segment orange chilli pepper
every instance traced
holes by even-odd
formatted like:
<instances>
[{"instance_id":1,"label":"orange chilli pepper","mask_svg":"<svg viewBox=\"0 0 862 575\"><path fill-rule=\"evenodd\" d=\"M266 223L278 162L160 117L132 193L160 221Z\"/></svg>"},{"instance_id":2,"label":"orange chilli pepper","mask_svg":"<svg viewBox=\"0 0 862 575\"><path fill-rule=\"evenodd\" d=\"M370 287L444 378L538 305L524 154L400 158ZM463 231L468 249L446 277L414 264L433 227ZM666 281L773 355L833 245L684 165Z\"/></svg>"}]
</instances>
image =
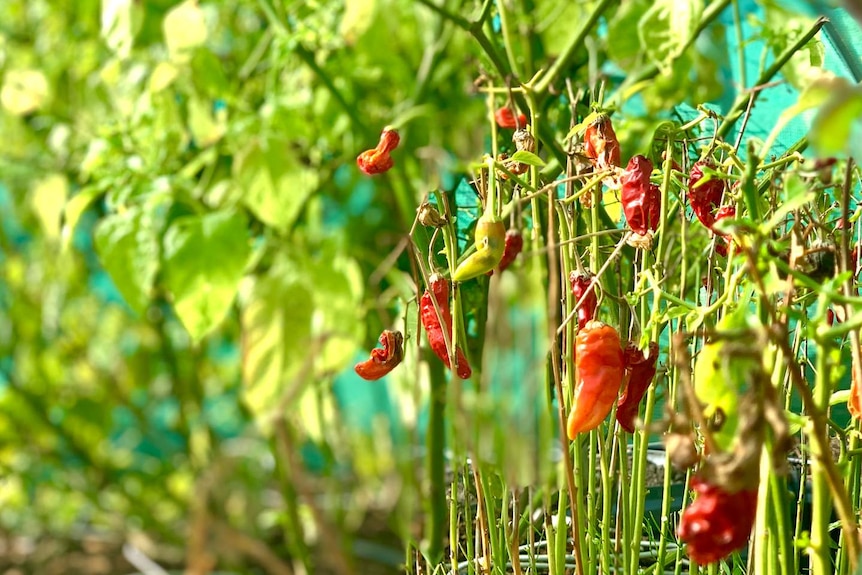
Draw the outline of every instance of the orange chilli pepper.
<instances>
[{"instance_id":1,"label":"orange chilli pepper","mask_svg":"<svg viewBox=\"0 0 862 575\"><path fill-rule=\"evenodd\" d=\"M598 321L590 321L578 333L576 339L576 365L578 377L578 383L574 392L574 402L567 421L567 432L569 439L574 439L577 434L589 431L599 426L611 410L616 400L624 377L625 365L618 332L612 327Z\"/></svg>"},{"instance_id":2,"label":"orange chilli pepper","mask_svg":"<svg viewBox=\"0 0 862 575\"><path fill-rule=\"evenodd\" d=\"M397 131L387 128L382 131L378 145L373 149L361 153L357 158L357 164L362 171L368 175L372 175L384 172L390 169L394 163L389 153L396 148L400 142L400 137Z\"/></svg>"},{"instance_id":3,"label":"orange chilli pepper","mask_svg":"<svg viewBox=\"0 0 862 575\"><path fill-rule=\"evenodd\" d=\"M354 369L357 374L364 379L369 380L375 380L379 379L394 369L403 360L403 352L402 347L403 341L403 337L401 333L397 331L384 330L379 337L379 341L383 346L383 348L376 348L371 351L371 357L367 360L356 364Z\"/></svg>"}]
</instances>

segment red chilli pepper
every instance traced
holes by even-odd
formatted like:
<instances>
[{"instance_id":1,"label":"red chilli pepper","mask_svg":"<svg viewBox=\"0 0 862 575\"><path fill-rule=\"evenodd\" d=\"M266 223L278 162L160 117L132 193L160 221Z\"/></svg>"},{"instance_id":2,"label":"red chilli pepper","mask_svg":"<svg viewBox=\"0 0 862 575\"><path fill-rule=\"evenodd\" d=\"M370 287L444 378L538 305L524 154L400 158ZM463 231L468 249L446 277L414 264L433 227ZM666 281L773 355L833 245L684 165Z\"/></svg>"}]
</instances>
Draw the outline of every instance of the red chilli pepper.
<instances>
[{"instance_id":1,"label":"red chilli pepper","mask_svg":"<svg viewBox=\"0 0 862 575\"><path fill-rule=\"evenodd\" d=\"M746 545L754 523L756 513L757 489L744 489L734 493L729 493L720 486L710 484L696 476L692 480L692 489L698 493L697 497L686 509L682 515L678 530L678 537L687 544L687 552L690 558L701 565L713 563Z\"/></svg>"},{"instance_id":2,"label":"red chilli pepper","mask_svg":"<svg viewBox=\"0 0 862 575\"><path fill-rule=\"evenodd\" d=\"M602 114L586 128L584 136L585 153L593 162L594 166L599 170L603 170L621 165L620 146L610 119L607 115Z\"/></svg>"},{"instance_id":3,"label":"red chilli pepper","mask_svg":"<svg viewBox=\"0 0 862 575\"><path fill-rule=\"evenodd\" d=\"M612 409L624 377L624 359L617 331L612 327L597 321L591 321L576 336L576 366L579 380L574 393L574 402L567 421L567 436L572 441L578 433L586 432L598 427Z\"/></svg>"},{"instance_id":4,"label":"red chilli pepper","mask_svg":"<svg viewBox=\"0 0 862 575\"><path fill-rule=\"evenodd\" d=\"M379 341L383 346L383 348L376 348L371 351L371 355L369 359L356 364L354 369L357 374L364 379L372 381L377 380L387 374L400 364L403 358L403 337L401 333L397 331L384 330L379 337Z\"/></svg>"},{"instance_id":5,"label":"red chilli pepper","mask_svg":"<svg viewBox=\"0 0 862 575\"><path fill-rule=\"evenodd\" d=\"M432 293L440 310L440 314L447 328L450 342L452 341L452 319L449 307L449 282L438 275L434 274L429 279L430 293L427 289L420 299L420 317L422 324L426 331L431 349L443 362L449 369L450 363L442 326L436 313L432 299ZM469 363L460 346L456 350L456 368L458 376L462 379L468 379L472 373Z\"/></svg>"},{"instance_id":6,"label":"red chilli pepper","mask_svg":"<svg viewBox=\"0 0 862 575\"><path fill-rule=\"evenodd\" d=\"M516 229L510 229L506 231L505 238L504 252L501 260L497 267L501 273L510 266L521 252L523 247L523 238L520 232ZM494 271L492 270L487 273L488 276L493 275Z\"/></svg>"},{"instance_id":7,"label":"red chilli pepper","mask_svg":"<svg viewBox=\"0 0 862 575\"><path fill-rule=\"evenodd\" d=\"M694 213L705 227L712 229L716 218L714 212L720 206L726 185L722 179L714 178L699 185L697 184L704 178L703 167L714 168L710 161L698 161L692 166L689 179L688 194L688 199Z\"/></svg>"},{"instance_id":8,"label":"red chilli pepper","mask_svg":"<svg viewBox=\"0 0 862 575\"><path fill-rule=\"evenodd\" d=\"M621 201L624 213L629 226L633 232L639 235L645 235L657 229L659 223L661 206L660 188L650 182L650 175L653 169L652 163L645 157L641 155L636 155L630 159L621 178Z\"/></svg>"},{"instance_id":9,"label":"red chilli pepper","mask_svg":"<svg viewBox=\"0 0 862 575\"><path fill-rule=\"evenodd\" d=\"M851 379L850 394L847 405L849 411L852 417L856 418L858 420L862 420L862 384L857 377L856 373L856 369L851 369L852 374Z\"/></svg>"},{"instance_id":10,"label":"red chilli pepper","mask_svg":"<svg viewBox=\"0 0 862 575\"><path fill-rule=\"evenodd\" d=\"M722 242L716 242L715 248L716 252L723 257L727 257L731 241L728 234L724 234L715 229L715 224L725 218L734 218L736 214L736 210L735 206L723 206L716 213L714 222L712 226L713 231L722 238Z\"/></svg>"},{"instance_id":11,"label":"red chilli pepper","mask_svg":"<svg viewBox=\"0 0 862 575\"><path fill-rule=\"evenodd\" d=\"M656 374L656 366L659 349L658 343L650 342L646 356L633 342L629 342L624 351L624 359L628 377L628 382L624 391L617 402L616 418L622 428L630 433L634 433L634 422L638 414L639 404Z\"/></svg>"},{"instance_id":12,"label":"red chilli pepper","mask_svg":"<svg viewBox=\"0 0 862 575\"><path fill-rule=\"evenodd\" d=\"M362 171L368 175L373 175L384 172L390 169L394 164L390 154L400 143L400 137L396 130L385 128L382 132L376 148L362 152L357 158L357 164Z\"/></svg>"},{"instance_id":13,"label":"red chilli pepper","mask_svg":"<svg viewBox=\"0 0 862 575\"><path fill-rule=\"evenodd\" d=\"M590 284L594 276L589 272L580 272L576 270L571 272L569 279L571 284L571 290L575 300L575 306L579 301L583 302L577 308L578 324L579 330L583 329L588 322L594 319L597 307L597 296L595 286Z\"/></svg>"},{"instance_id":14,"label":"red chilli pepper","mask_svg":"<svg viewBox=\"0 0 862 575\"><path fill-rule=\"evenodd\" d=\"M518 129L527 125L527 117L523 114L519 114L516 119L514 111L508 106L496 110L495 117L496 122L500 128L509 129Z\"/></svg>"}]
</instances>

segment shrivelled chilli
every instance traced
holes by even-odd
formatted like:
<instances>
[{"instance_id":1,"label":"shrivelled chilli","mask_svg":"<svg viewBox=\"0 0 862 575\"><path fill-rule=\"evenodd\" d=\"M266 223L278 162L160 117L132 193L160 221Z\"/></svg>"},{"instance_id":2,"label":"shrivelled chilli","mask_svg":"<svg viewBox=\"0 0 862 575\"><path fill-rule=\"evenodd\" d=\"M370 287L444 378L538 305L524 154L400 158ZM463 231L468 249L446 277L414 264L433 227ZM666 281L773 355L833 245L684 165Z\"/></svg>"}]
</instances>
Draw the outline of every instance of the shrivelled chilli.
<instances>
[{"instance_id":1,"label":"shrivelled chilli","mask_svg":"<svg viewBox=\"0 0 862 575\"><path fill-rule=\"evenodd\" d=\"M384 330L379 337L379 342L384 346L381 348L376 348L372 350L369 359L356 364L354 369L357 374L364 379L369 380L377 380L387 374L400 364L403 358L403 337L400 331L396 331Z\"/></svg>"},{"instance_id":2,"label":"shrivelled chilli","mask_svg":"<svg viewBox=\"0 0 862 575\"><path fill-rule=\"evenodd\" d=\"M690 558L700 565L704 565L716 562L746 545L755 520L757 503L757 489L745 489L731 493L720 486L711 484L696 476L692 480L692 489L698 493L697 497L686 509L682 515L678 529L678 537L687 544L687 552Z\"/></svg>"},{"instance_id":3,"label":"shrivelled chilli","mask_svg":"<svg viewBox=\"0 0 862 575\"><path fill-rule=\"evenodd\" d=\"M641 155L636 155L630 159L621 177L621 201L626 220L629 226L635 234L644 235L656 230L659 224L661 207L660 188L649 181L653 166L649 159Z\"/></svg>"},{"instance_id":4,"label":"shrivelled chilli","mask_svg":"<svg viewBox=\"0 0 862 575\"><path fill-rule=\"evenodd\" d=\"M394 164L390 154L400 143L400 137L397 131L386 127L382 132L377 146L373 149L362 152L357 158L357 164L362 171L368 175L375 175L389 170Z\"/></svg>"},{"instance_id":5,"label":"shrivelled chilli","mask_svg":"<svg viewBox=\"0 0 862 575\"><path fill-rule=\"evenodd\" d=\"M425 291L420 300L420 319L428 336L429 344L432 350L443 362L449 369L450 363L442 325L446 326L450 344L452 341L452 318L449 306L449 282L437 274L433 274L429 279L429 289ZM473 372L463 351L459 345L456 350L456 372L461 379L468 379ZM435 299L444 324L441 323L434 306Z\"/></svg>"},{"instance_id":6,"label":"shrivelled chilli","mask_svg":"<svg viewBox=\"0 0 862 575\"><path fill-rule=\"evenodd\" d=\"M713 164L708 161L698 161L692 166L689 178L688 193L688 200L694 213L704 226L711 230L716 220L715 212L721 204L726 185L724 180L715 177L704 181L704 168L714 168Z\"/></svg>"},{"instance_id":7,"label":"shrivelled chilli","mask_svg":"<svg viewBox=\"0 0 862 575\"><path fill-rule=\"evenodd\" d=\"M569 439L574 439L578 433L586 432L598 427L612 409L624 377L624 359L618 333L613 327L597 321L591 321L577 334L575 351L578 382L575 389L572 407L567 420L567 434Z\"/></svg>"},{"instance_id":8,"label":"shrivelled chilli","mask_svg":"<svg viewBox=\"0 0 862 575\"><path fill-rule=\"evenodd\" d=\"M629 342L624 351L624 356L627 378L627 384L617 403L616 418L622 428L630 433L634 433L634 422L638 414L639 404L656 374L656 366L658 357L659 347L657 343L651 341L645 355L633 342Z\"/></svg>"},{"instance_id":9,"label":"shrivelled chilli","mask_svg":"<svg viewBox=\"0 0 862 575\"><path fill-rule=\"evenodd\" d=\"M596 291L595 287L592 283L594 275L587 271L582 272L576 270L571 272L569 278L571 286L572 295L574 296L577 308L578 325L579 329L583 329L588 322L594 319L598 303Z\"/></svg>"},{"instance_id":10,"label":"shrivelled chilli","mask_svg":"<svg viewBox=\"0 0 862 575\"><path fill-rule=\"evenodd\" d=\"M595 167L600 170L621 166L620 146L610 119L607 115L601 114L587 128L584 135L584 146L587 157L591 159Z\"/></svg>"}]
</instances>

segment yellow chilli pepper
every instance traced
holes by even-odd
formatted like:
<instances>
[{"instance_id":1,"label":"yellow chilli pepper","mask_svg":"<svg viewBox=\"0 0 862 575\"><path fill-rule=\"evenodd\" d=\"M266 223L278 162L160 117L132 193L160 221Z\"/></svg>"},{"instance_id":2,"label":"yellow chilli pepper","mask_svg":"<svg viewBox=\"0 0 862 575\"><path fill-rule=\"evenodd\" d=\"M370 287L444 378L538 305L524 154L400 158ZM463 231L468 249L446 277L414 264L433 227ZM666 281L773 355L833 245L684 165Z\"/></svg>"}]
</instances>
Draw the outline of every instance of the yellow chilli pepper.
<instances>
[{"instance_id":1,"label":"yellow chilli pepper","mask_svg":"<svg viewBox=\"0 0 862 575\"><path fill-rule=\"evenodd\" d=\"M452 277L454 282L462 282L487 273L498 266L503 256L505 245L505 227L503 223L498 217L485 213L477 222L474 234L474 243L476 250L458 265Z\"/></svg>"}]
</instances>

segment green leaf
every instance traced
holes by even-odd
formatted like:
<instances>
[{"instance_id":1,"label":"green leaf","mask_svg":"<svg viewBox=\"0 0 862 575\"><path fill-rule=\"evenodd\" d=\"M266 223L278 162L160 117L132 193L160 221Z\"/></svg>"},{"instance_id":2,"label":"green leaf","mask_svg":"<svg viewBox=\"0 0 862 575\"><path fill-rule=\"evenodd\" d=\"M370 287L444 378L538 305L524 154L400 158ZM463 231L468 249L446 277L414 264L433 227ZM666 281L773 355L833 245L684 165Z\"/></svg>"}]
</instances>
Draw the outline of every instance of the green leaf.
<instances>
[{"instance_id":1,"label":"green leaf","mask_svg":"<svg viewBox=\"0 0 862 575\"><path fill-rule=\"evenodd\" d=\"M136 206L122 213L108 216L100 222L95 231L95 246L103 265L126 302L138 315L143 315L150 300L150 293L159 265L159 247L153 219L149 213Z\"/></svg>"},{"instance_id":2,"label":"green leaf","mask_svg":"<svg viewBox=\"0 0 862 575\"><path fill-rule=\"evenodd\" d=\"M704 7L702 0L659 0L653 4L641 18L638 24L638 36L647 55L661 70L668 71L674 59L683 52L687 39L693 35L701 19Z\"/></svg>"},{"instance_id":3,"label":"green leaf","mask_svg":"<svg viewBox=\"0 0 862 575\"><path fill-rule=\"evenodd\" d=\"M544 166L545 162L538 156L526 150L519 150L512 155L511 159L513 162L517 162L533 166L540 167Z\"/></svg>"},{"instance_id":4,"label":"green leaf","mask_svg":"<svg viewBox=\"0 0 862 575\"><path fill-rule=\"evenodd\" d=\"M244 302L241 316L242 332L242 372L245 385L243 397L246 403L260 421L276 409L286 389L295 375L303 370L312 370L313 364L307 364L317 353L310 341L314 304L312 292L303 275L295 265L286 261L272 267L265 275L255 279Z\"/></svg>"},{"instance_id":5,"label":"green leaf","mask_svg":"<svg viewBox=\"0 0 862 575\"><path fill-rule=\"evenodd\" d=\"M33 211L38 218L45 236L53 240L60 236L61 220L69 189L68 180L63 174L53 173L47 175L36 183L31 193L30 199Z\"/></svg>"},{"instance_id":6,"label":"green leaf","mask_svg":"<svg viewBox=\"0 0 862 575\"><path fill-rule=\"evenodd\" d=\"M300 164L289 148L269 142L252 144L238 155L234 168L234 178L236 185L241 188L244 203L261 221L281 231L286 231L297 218L305 202L316 189L319 182L317 171Z\"/></svg>"},{"instance_id":7,"label":"green leaf","mask_svg":"<svg viewBox=\"0 0 862 575\"><path fill-rule=\"evenodd\" d=\"M294 400L308 399L303 389L321 373L337 373L344 369L355 356L357 348L363 340L365 327L360 309L363 281L359 267L353 260L337 254L336 247L326 245L320 250L321 257L314 259L301 254L280 258L265 275L257 279L243 298L242 324L243 330L243 376L246 386L244 396L246 402L259 421L265 423L282 399L295 408ZM314 419L304 422L312 429L319 427L319 421Z\"/></svg>"},{"instance_id":8,"label":"green leaf","mask_svg":"<svg viewBox=\"0 0 862 575\"><path fill-rule=\"evenodd\" d=\"M188 216L177 219L169 229L164 239L165 273L165 282L172 294L177 314L194 341L198 341L218 325L225 317L235 296L250 253L250 249L245 218L235 212L217 212L202 216Z\"/></svg>"},{"instance_id":9,"label":"green leaf","mask_svg":"<svg viewBox=\"0 0 862 575\"><path fill-rule=\"evenodd\" d=\"M810 138L813 146L820 156L828 156L846 153L862 148L862 86L839 85L819 111L812 122Z\"/></svg>"}]
</instances>

